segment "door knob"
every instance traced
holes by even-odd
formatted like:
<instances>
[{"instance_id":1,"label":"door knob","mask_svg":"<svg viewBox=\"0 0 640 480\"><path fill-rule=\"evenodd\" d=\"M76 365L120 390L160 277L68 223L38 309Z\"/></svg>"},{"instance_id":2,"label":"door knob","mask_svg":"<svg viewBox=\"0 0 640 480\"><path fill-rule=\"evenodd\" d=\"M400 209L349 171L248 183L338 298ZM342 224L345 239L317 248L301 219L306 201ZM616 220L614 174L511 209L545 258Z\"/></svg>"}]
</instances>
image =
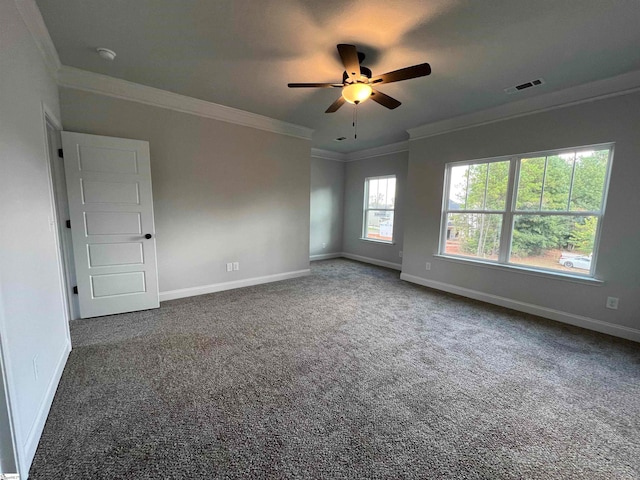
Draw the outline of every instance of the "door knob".
<instances>
[{"instance_id":1,"label":"door knob","mask_svg":"<svg viewBox=\"0 0 640 480\"><path fill-rule=\"evenodd\" d=\"M152 235L148 233L149 234L145 234L145 238L147 239L151 239L152 237Z\"/></svg>"}]
</instances>

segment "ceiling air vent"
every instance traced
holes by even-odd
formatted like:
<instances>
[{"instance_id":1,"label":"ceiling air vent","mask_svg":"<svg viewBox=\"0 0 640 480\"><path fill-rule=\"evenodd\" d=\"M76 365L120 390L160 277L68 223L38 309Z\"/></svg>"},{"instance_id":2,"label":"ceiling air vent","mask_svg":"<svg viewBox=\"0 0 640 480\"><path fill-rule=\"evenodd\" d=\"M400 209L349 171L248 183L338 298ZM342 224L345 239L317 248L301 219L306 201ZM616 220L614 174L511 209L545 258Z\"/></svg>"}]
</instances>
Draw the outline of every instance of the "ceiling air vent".
<instances>
[{"instance_id":1,"label":"ceiling air vent","mask_svg":"<svg viewBox=\"0 0 640 480\"><path fill-rule=\"evenodd\" d=\"M539 86L544 84L545 82L541 77L532 81L526 82L522 84L512 87L506 88L504 91L508 94L512 94L530 88Z\"/></svg>"}]
</instances>

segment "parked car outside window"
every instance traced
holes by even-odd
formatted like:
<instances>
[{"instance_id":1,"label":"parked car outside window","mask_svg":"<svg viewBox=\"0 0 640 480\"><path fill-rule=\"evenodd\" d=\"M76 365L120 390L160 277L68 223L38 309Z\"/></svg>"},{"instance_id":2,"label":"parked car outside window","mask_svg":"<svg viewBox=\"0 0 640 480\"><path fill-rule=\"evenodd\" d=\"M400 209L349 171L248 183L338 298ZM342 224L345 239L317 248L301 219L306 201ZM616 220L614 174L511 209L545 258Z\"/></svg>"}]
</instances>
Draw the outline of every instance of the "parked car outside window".
<instances>
[{"instance_id":1,"label":"parked car outside window","mask_svg":"<svg viewBox=\"0 0 640 480\"><path fill-rule=\"evenodd\" d=\"M591 269L591 258L587 256L567 256L566 257L564 253L559 260L559 263L565 267L569 268L573 268L589 270Z\"/></svg>"}]
</instances>

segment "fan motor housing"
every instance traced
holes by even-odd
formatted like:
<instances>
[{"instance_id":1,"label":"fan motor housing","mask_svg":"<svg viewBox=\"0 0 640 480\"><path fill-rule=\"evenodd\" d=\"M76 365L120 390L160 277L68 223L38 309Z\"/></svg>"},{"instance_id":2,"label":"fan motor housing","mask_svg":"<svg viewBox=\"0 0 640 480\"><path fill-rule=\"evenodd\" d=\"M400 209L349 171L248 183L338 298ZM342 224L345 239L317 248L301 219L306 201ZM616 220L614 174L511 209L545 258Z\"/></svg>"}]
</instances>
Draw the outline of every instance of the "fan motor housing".
<instances>
[{"instance_id":1,"label":"fan motor housing","mask_svg":"<svg viewBox=\"0 0 640 480\"><path fill-rule=\"evenodd\" d=\"M369 79L372 77L372 73L370 69L366 67L362 66L360 66L360 70L361 76L363 76ZM349 78L349 76L345 70L343 73L343 83L347 83L347 81Z\"/></svg>"}]
</instances>

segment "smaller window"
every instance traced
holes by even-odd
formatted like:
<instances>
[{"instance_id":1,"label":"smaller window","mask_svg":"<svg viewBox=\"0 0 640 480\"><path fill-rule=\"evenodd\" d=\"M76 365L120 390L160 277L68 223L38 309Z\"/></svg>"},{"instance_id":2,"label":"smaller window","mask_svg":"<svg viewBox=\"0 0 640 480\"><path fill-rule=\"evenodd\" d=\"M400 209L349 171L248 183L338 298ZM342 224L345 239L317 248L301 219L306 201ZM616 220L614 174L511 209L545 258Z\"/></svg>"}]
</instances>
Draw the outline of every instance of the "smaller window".
<instances>
[{"instance_id":1,"label":"smaller window","mask_svg":"<svg viewBox=\"0 0 640 480\"><path fill-rule=\"evenodd\" d=\"M396 189L396 176L392 176L374 177L366 178L364 188L364 202L363 231L362 238L370 240L388 243L393 243L393 230Z\"/></svg>"}]
</instances>

